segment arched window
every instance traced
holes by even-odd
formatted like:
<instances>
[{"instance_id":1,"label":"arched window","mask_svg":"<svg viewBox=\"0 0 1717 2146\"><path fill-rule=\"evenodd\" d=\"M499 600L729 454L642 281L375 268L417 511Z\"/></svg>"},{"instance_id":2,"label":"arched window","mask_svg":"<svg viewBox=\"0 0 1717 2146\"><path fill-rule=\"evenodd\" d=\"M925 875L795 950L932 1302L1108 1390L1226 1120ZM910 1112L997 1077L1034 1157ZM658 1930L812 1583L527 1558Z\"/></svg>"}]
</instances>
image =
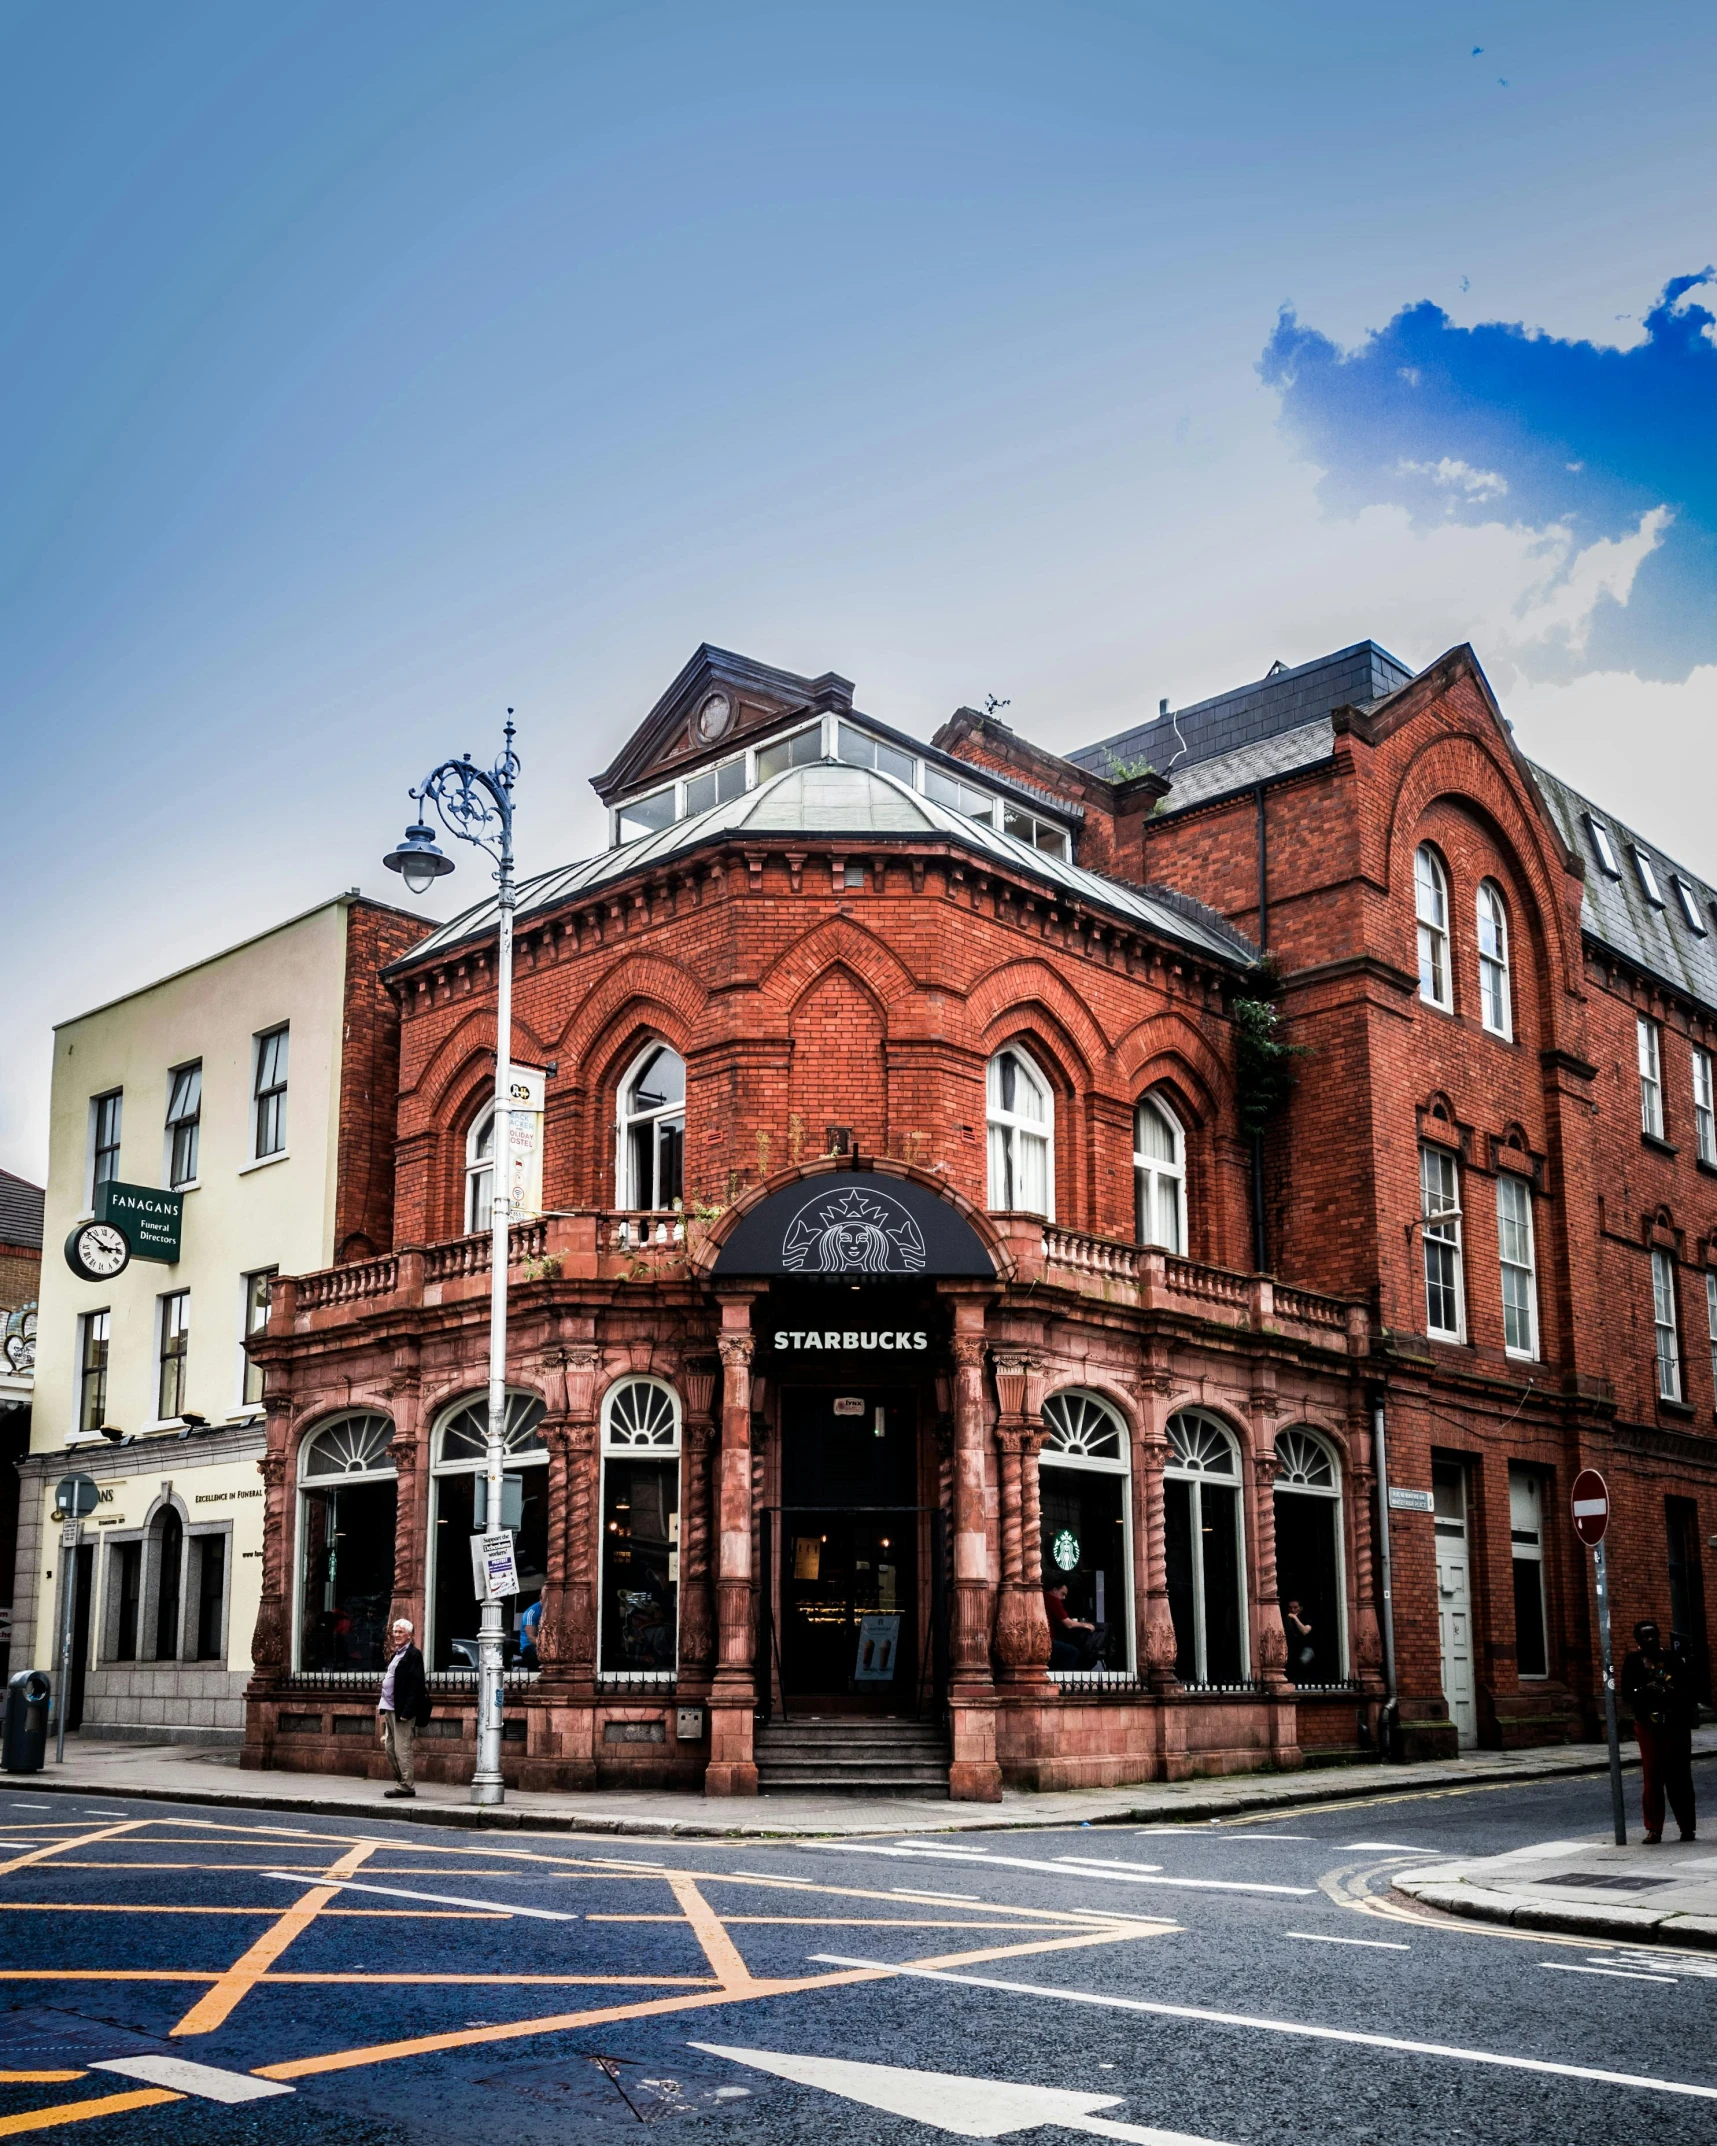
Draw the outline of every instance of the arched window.
<instances>
[{"instance_id":1,"label":"arched window","mask_svg":"<svg viewBox=\"0 0 1717 2146\"><path fill-rule=\"evenodd\" d=\"M1164 1476L1166 1583L1177 1642L1176 1672L1183 1682L1202 1686L1243 1683L1249 1674L1239 1458L1234 1437L1218 1419L1198 1410L1182 1410L1170 1418L1167 1428L1172 1452Z\"/></svg>"},{"instance_id":2,"label":"arched window","mask_svg":"<svg viewBox=\"0 0 1717 2146\"><path fill-rule=\"evenodd\" d=\"M425 1646L427 1660L437 1670L475 1669L481 1609L477 1600L469 1546L472 1534L487 1526L487 1398L477 1394L450 1405L437 1419L432 1446L432 1542L429 1579L430 1627ZM522 1644L518 1622L546 1585L548 1535L547 1450L538 1428L546 1407L536 1396L509 1388L503 1430L505 1454L501 1513L494 1524L513 1531L520 1592L503 1602L504 1660L509 1668L515 1664Z\"/></svg>"},{"instance_id":3,"label":"arched window","mask_svg":"<svg viewBox=\"0 0 1717 2146\"><path fill-rule=\"evenodd\" d=\"M494 1107L491 1101L478 1116L468 1133L466 1145L464 1228L468 1235L491 1229L494 1182Z\"/></svg>"},{"instance_id":4,"label":"arched window","mask_svg":"<svg viewBox=\"0 0 1717 2146\"><path fill-rule=\"evenodd\" d=\"M666 1045L654 1044L646 1050L621 1086L619 1186L621 1206L646 1210L671 1208L682 1198L685 1109L685 1065L679 1054Z\"/></svg>"},{"instance_id":5,"label":"arched window","mask_svg":"<svg viewBox=\"0 0 1717 2146\"><path fill-rule=\"evenodd\" d=\"M1066 1583L1066 1617L1092 1630L1052 1629L1051 1673L1061 1676L1081 1672L1129 1673L1134 1667L1129 1449L1125 1424L1110 1404L1090 1392L1070 1389L1051 1395L1042 1406L1046 1436L1039 1463L1043 1586L1047 1589Z\"/></svg>"},{"instance_id":6,"label":"arched window","mask_svg":"<svg viewBox=\"0 0 1717 2146\"><path fill-rule=\"evenodd\" d=\"M1430 847L1422 846L1416 851L1414 871L1421 999L1444 1010L1452 1010L1452 975L1449 954L1449 908L1446 876L1441 861Z\"/></svg>"},{"instance_id":7,"label":"arched window","mask_svg":"<svg viewBox=\"0 0 1717 2146\"><path fill-rule=\"evenodd\" d=\"M659 1379L638 1376L618 1381L605 1396L602 1412L602 1532L599 1667L605 1677L665 1681L674 1675L677 1660L680 1410L675 1390Z\"/></svg>"},{"instance_id":8,"label":"arched window","mask_svg":"<svg viewBox=\"0 0 1717 2146\"><path fill-rule=\"evenodd\" d=\"M1146 1097L1136 1106L1134 1152L1136 1226L1138 1242L1181 1254L1186 1250L1185 1169L1184 1133L1176 1117L1160 1097Z\"/></svg>"},{"instance_id":9,"label":"arched window","mask_svg":"<svg viewBox=\"0 0 1717 2146\"><path fill-rule=\"evenodd\" d=\"M987 1098L989 1205L994 1210L1020 1210L1053 1218L1053 1099L1045 1077L1022 1049L1010 1046L997 1053L989 1064Z\"/></svg>"},{"instance_id":10,"label":"arched window","mask_svg":"<svg viewBox=\"0 0 1717 2146\"><path fill-rule=\"evenodd\" d=\"M322 1426L301 1448L297 1540L299 1565L297 1660L300 1670L378 1672L385 1666L385 1629L393 1587L397 1488L391 1445L394 1426L380 1413L354 1412Z\"/></svg>"},{"instance_id":11,"label":"arched window","mask_svg":"<svg viewBox=\"0 0 1717 2146\"><path fill-rule=\"evenodd\" d=\"M1486 880L1479 887L1477 899L1477 927L1482 1025L1487 1031L1505 1039L1512 1039L1512 1017L1509 979L1508 922L1500 889L1494 881Z\"/></svg>"},{"instance_id":12,"label":"arched window","mask_svg":"<svg viewBox=\"0 0 1717 2146\"><path fill-rule=\"evenodd\" d=\"M1287 1642L1287 1675L1298 1685L1326 1685L1340 1682L1345 1675L1345 1616L1340 1469L1334 1451L1321 1436L1303 1425L1285 1429L1276 1436L1274 1502L1279 1599Z\"/></svg>"}]
</instances>

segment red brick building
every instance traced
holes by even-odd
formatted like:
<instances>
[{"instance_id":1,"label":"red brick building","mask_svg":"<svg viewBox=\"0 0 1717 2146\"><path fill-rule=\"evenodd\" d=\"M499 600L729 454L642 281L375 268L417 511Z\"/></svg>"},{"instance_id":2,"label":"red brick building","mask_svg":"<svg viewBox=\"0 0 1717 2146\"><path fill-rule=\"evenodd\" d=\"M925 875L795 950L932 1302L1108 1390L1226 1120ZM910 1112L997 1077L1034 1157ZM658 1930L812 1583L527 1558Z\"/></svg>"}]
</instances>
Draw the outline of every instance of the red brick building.
<instances>
[{"instance_id":1,"label":"red brick building","mask_svg":"<svg viewBox=\"0 0 1717 2146\"><path fill-rule=\"evenodd\" d=\"M1716 1525L1717 1131L1711 1082L1717 990L1713 893L1522 758L1468 649L1415 677L1367 642L1060 759L968 709L925 746L852 708L852 688L701 649L598 783L614 846L520 890L512 1055L541 1074L541 1108L514 1120L513 1166L535 1218L514 1226L509 1510L520 1555L505 1763L527 1785L678 1780L728 1794L814 1779L946 1781L957 1796L1303 1762L1374 1745L1385 1713L1410 1753L1589 1734L1595 1674L1587 1563L1566 1522L1568 1483L1588 1463L1611 1478L1618 1615L1658 1614L1703 1650L1703 1542ZM393 1248L278 1286L266 1341L269 1531L246 1759L258 1765L367 1767L383 1613L417 1621L443 1694L425 1770L459 1778L471 1768L472 1574L486 1341L494 910L486 904L429 937L385 973L399 1019L399 1094L346 1098L343 1135L392 1171ZM1385 1512L1393 1561L1393 1676L1380 1567Z\"/></svg>"}]
</instances>

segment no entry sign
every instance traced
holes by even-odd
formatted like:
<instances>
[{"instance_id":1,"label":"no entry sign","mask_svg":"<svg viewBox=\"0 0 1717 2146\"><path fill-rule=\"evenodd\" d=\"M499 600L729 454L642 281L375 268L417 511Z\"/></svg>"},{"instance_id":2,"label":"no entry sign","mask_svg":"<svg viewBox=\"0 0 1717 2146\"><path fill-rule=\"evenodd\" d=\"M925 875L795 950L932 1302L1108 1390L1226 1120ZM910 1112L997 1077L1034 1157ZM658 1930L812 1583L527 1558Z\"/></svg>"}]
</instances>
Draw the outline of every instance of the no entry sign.
<instances>
[{"instance_id":1,"label":"no entry sign","mask_svg":"<svg viewBox=\"0 0 1717 2146\"><path fill-rule=\"evenodd\" d=\"M1586 1546L1595 1547L1604 1540L1611 1510L1606 1482L1598 1471L1588 1468L1578 1473L1572 1488L1572 1515L1575 1532Z\"/></svg>"}]
</instances>

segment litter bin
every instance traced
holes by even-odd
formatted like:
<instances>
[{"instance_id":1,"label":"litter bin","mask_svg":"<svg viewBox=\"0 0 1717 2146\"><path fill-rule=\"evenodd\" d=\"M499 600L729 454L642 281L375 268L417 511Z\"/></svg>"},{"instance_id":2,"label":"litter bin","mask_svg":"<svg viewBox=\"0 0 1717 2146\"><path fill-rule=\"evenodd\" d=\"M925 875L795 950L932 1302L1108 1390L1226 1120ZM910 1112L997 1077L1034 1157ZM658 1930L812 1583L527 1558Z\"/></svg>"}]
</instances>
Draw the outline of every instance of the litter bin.
<instances>
[{"instance_id":1,"label":"litter bin","mask_svg":"<svg viewBox=\"0 0 1717 2146\"><path fill-rule=\"evenodd\" d=\"M47 1673L33 1669L16 1673L7 1684L3 1734L0 1744L0 1765L8 1772L40 1771L45 1763L51 1684Z\"/></svg>"}]
</instances>

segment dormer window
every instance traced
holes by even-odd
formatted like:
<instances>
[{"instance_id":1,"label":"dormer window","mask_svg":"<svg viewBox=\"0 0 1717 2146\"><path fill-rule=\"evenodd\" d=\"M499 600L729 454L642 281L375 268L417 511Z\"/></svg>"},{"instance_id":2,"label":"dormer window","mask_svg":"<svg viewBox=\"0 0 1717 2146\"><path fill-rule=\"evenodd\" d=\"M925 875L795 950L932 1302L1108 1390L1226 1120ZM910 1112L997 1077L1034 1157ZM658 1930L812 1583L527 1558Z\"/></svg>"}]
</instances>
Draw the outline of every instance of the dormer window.
<instances>
[{"instance_id":1,"label":"dormer window","mask_svg":"<svg viewBox=\"0 0 1717 2146\"><path fill-rule=\"evenodd\" d=\"M620 806L616 815L618 841L625 843L665 828L676 820L674 787L670 786Z\"/></svg>"},{"instance_id":2,"label":"dormer window","mask_svg":"<svg viewBox=\"0 0 1717 2146\"><path fill-rule=\"evenodd\" d=\"M758 748L756 755L757 781L763 782L792 768L813 763L822 757L822 725L818 723Z\"/></svg>"},{"instance_id":3,"label":"dormer window","mask_svg":"<svg viewBox=\"0 0 1717 2146\"><path fill-rule=\"evenodd\" d=\"M1698 901L1693 889L1681 876L1674 875L1672 882L1680 909L1689 928L1698 935L1705 936L1706 932Z\"/></svg>"},{"instance_id":4,"label":"dormer window","mask_svg":"<svg viewBox=\"0 0 1717 2146\"><path fill-rule=\"evenodd\" d=\"M1660 909L1666 906L1652 862L1647 854L1637 846L1633 847L1632 853L1642 891L1649 904Z\"/></svg>"},{"instance_id":5,"label":"dormer window","mask_svg":"<svg viewBox=\"0 0 1717 2146\"><path fill-rule=\"evenodd\" d=\"M1594 816L1587 814L1587 825L1597 859L1604 872L1614 878L1620 879L1623 874L1609 830L1605 824Z\"/></svg>"},{"instance_id":6,"label":"dormer window","mask_svg":"<svg viewBox=\"0 0 1717 2146\"><path fill-rule=\"evenodd\" d=\"M915 788L917 763L913 757L843 721L838 726L836 756L847 764L871 769L899 780L911 788Z\"/></svg>"},{"instance_id":7,"label":"dormer window","mask_svg":"<svg viewBox=\"0 0 1717 2146\"><path fill-rule=\"evenodd\" d=\"M1011 806L1003 806L1003 832L1028 844L1039 851L1065 860L1068 856L1068 839L1065 829Z\"/></svg>"},{"instance_id":8,"label":"dormer window","mask_svg":"<svg viewBox=\"0 0 1717 2146\"><path fill-rule=\"evenodd\" d=\"M684 786L686 816L695 815L743 794L746 788L744 755L741 755L687 779Z\"/></svg>"},{"instance_id":9,"label":"dormer window","mask_svg":"<svg viewBox=\"0 0 1717 2146\"><path fill-rule=\"evenodd\" d=\"M927 766L925 770L925 794L934 801L971 819L993 826L995 822L995 806L997 801L991 794L956 779L940 769Z\"/></svg>"}]
</instances>

